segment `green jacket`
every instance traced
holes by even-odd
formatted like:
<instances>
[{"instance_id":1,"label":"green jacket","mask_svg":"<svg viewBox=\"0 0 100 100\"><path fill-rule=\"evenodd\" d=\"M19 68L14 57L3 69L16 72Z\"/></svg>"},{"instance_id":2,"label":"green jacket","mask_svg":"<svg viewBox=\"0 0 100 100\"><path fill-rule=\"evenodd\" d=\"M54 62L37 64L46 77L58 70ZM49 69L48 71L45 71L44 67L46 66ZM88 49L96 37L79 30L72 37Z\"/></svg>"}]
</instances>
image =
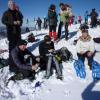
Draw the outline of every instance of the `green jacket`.
<instances>
[{"instance_id":1,"label":"green jacket","mask_svg":"<svg viewBox=\"0 0 100 100\"><path fill-rule=\"evenodd\" d=\"M69 16L68 12L64 11L62 11L62 13L60 15L60 21L64 23L69 23Z\"/></svg>"}]
</instances>

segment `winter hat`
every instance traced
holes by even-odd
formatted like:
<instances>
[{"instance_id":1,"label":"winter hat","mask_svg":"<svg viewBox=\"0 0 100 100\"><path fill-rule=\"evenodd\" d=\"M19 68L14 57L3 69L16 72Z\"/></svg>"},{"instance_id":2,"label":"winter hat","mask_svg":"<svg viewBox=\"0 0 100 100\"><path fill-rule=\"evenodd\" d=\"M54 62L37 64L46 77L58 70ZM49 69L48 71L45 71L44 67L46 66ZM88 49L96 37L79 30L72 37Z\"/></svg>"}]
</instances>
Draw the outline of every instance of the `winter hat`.
<instances>
[{"instance_id":1,"label":"winter hat","mask_svg":"<svg viewBox=\"0 0 100 100\"><path fill-rule=\"evenodd\" d=\"M48 35L47 34L44 38L45 43L46 42L50 42L51 40L50 36Z\"/></svg>"},{"instance_id":2,"label":"winter hat","mask_svg":"<svg viewBox=\"0 0 100 100\"><path fill-rule=\"evenodd\" d=\"M23 45L27 45L27 41L24 40L20 40L17 45L18 46Z\"/></svg>"},{"instance_id":3,"label":"winter hat","mask_svg":"<svg viewBox=\"0 0 100 100\"><path fill-rule=\"evenodd\" d=\"M51 10L55 10L56 6L53 4L51 4L50 7Z\"/></svg>"}]
</instances>

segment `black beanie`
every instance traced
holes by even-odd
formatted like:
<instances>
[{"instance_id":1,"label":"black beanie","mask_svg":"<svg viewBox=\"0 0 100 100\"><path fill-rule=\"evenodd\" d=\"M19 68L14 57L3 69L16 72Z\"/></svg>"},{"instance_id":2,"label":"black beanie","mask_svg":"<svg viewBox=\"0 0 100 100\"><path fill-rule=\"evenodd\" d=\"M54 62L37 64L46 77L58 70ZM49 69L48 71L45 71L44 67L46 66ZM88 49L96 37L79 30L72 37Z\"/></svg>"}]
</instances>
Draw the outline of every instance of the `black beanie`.
<instances>
[{"instance_id":1,"label":"black beanie","mask_svg":"<svg viewBox=\"0 0 100 100\"><path fill-rule=\"evenodd\" d=\"M23 45L27 45L27 41L24 40L20 40L17 45L18 46Z\"/></svg>"},{"instance_id":2,"label":"black beanie","mask_svg":"<svg viewBox=\"0 0 100 100\"><path fill-rule=\"evenodd\" d=\"M44 37L44 41L47 42L51 41L50 37L51 36L47 35Z\"/></svg>"}]
</instances>

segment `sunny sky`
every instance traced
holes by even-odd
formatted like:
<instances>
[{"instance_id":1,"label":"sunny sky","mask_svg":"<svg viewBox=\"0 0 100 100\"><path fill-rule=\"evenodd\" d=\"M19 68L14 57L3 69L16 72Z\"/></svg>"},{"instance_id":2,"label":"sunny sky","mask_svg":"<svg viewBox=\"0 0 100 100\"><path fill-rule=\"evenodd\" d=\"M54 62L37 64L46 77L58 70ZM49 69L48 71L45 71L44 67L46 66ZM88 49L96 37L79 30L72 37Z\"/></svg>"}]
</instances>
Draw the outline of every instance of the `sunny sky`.
<instances>
[{"instance_id":1,"label":"sunny sky","mask_svg":"<svg viewBox=\"0 0 100 100\"><path fill-rule=\"evenodd\" d=\"M79 15L84 16L84 12L87 10L90 12L92 8L96 8L98 12L100 9L100 0L14 0L17 5L19 5L21 11L24 16L24 20L28 19L27 18L31 20L32 23L32 20L35 18L33 17L37 17L39 16L43 18L45 16L47 16L48 6L49 8L50 4L54 3L57 7L57 11L59 14L59 3L61 2L70 4L72 6L73 14L78 16ZM0 19L2 15L5 10L7 10L8 6L7 8L7 4L8 0L0 0ZM24 22L25 24L25 21Z\"/></svg>"}]
</instances>

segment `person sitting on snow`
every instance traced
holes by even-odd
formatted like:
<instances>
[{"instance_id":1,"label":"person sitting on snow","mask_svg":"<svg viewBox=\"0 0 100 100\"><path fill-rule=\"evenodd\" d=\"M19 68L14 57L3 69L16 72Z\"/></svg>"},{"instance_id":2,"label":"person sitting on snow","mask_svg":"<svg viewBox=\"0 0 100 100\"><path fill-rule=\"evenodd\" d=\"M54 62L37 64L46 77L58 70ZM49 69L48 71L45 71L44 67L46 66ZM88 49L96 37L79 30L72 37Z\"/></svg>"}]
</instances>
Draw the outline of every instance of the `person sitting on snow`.
<instances>
[{"instance_id":1,"label":"person sitting on snow","mask_svg":"<svg viewBox=\"0 0 100 100\"><path fill-rule=\"evenodd\" d=\"M91 37L88 33L88 30L84 30L82 33L82 34L79 38L76 45L77 51L77 55L79 60L81 60L84 64L85 57L87 57L88 61L88 66L89 64L91 70L93 59L95 48L94 43Z\"/></svg>"},{"instance_id":2,"label":"person sitting on snow","mask_svg":"<svg viewBox=\"0 0 100 100\"><path fill-rule=\"evenodd\" d=\"M84 23L80 25L79 30L76 35L75 37L74 44L75 46L77 42L82 33L83 32L89 28L88 25L87 25Z\"/></svg>"},{"instance_id":3,"label":"person sitting on snow","mask_svg":"<svg viewBox=\"0 0 100 100\"><path fill-rule=\"evenodd\" d=\"M52 72L52 68L54 65L57 73L57 77L58 79L62 79L62 63L59 61L58 60L54 53L55 53L54 43L52 42L50 37L51 36L47 35L44 37L44 41L40 43L39 47L39 51L41 59L40 61L40 63L42 59L42 64L44 60L46 72L46 77L47 79L51 76ZM41 68L43 68L42 66Z\"/></svg>"},{"instance_id":4,"label":"person sitting on snow","mask_svg":"<svg viewBox=\"0 0 100 100\"><path fill-rule=\"evenodd\" d=\"M21 77L22 79L25 78L30 78L34 79L35 77L35 71L38 67L39 63L39 58L34 56L26 47L27 46L27 42L24 40L20 40L17 45L13 50L12 48L11 54L12 66L10 67L10 71L15 73L15 78L16 76L15 80L17 78L16 75L18 75L20 79ZM19 76L20 74L21 76Z\"/></svg>"}]
</instances>

